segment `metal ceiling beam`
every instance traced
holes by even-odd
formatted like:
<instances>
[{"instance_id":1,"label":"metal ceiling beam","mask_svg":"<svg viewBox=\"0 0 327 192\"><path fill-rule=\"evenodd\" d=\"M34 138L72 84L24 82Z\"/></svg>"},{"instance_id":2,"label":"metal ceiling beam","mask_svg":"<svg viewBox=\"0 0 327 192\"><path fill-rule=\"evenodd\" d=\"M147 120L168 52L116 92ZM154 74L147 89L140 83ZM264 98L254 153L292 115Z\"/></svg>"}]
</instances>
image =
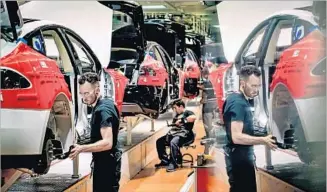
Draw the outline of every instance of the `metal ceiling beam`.
<instances>
[{"instance_id":1,"label":"metal ceiling beam","mask_svg":"<svg viewBox=\"0 0 327 192\"><path fill-rule=\"evenodd\" d=\"M182 12L180 13L184 13L184 10L182 9L177 8L176 6L171 3L167 1L164 1L165 3L177 11Z\"/></svg>"}]
</instances>

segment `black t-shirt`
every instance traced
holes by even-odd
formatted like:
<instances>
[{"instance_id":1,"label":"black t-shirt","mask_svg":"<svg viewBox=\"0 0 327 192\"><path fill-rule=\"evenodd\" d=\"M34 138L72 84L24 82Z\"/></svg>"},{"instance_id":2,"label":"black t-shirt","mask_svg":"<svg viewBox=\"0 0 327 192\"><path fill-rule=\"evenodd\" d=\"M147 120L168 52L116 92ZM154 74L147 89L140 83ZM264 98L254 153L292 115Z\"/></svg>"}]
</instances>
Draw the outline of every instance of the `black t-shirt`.
<instances>
[{"instance_id":1,"label":"black t-shirt","mask_svg":"<svg viewBox=\"0 0 327 192\"><path fill-rule=\"evenodd\" d=\"M253 153L253 146L251 145L242 145L234 144L232 140L231 133L231 122L234 121L242 121L243 123L243 130L242 132L249 135L254 136L253 117L252 111L251 110L251 106L248 101L244 96L243 94L239 93L231 93L227 98L224 104L223 109L223 115L224 123L226 128L227 142L227 146L232 147L243 149L249 152Z\"/></svg>"},{"instance_id":2,"label":"black t-shirt","mask_svg":"<svg viewBox=\"0 0 327 192\"><path fill-rule=\"evenodd\" d=\"M103 154L109 154L108 152L112 151L117 148L117 144L120 120L118 111L113 101L109 99L99 99L96 105L93 109L92 111L91 128L91 142L94 143L100 140L102 140L101 132L101 128L110 127L112 128L113 141L113 145L111 150L93 153L93 155L97 156Z\"/></svg>"},{"instance_id":3,"label":"black t-shirt","mask_svg":"<svg viewBox=\"0 0 327 192\"><path fill-rule=\"evenodd\" d=\"M183 118L187 119L186 118L192 115L194 115L194 113L192 111L186 110L181 114L178 114L174 117L173 122L174 123L179 119ZM194 126L194 122L187 122L187 123L183 125L185 129L191 132L192 132L193 126Z\"/></svg>"},{"instance_id":4,"label":"black t-shirt","mask_svg":"<svg viewBox=\"0 0 327 192\"><path fill-rule=\"evenodd\" d=\"M203 79L203 87L204 85L203 92L203 107L202 109L204 113L209 113L213 112L214 108L215 110L217 106L216 95L213 88L211 81L208 79Z\"/></svg>"}]
</instances>

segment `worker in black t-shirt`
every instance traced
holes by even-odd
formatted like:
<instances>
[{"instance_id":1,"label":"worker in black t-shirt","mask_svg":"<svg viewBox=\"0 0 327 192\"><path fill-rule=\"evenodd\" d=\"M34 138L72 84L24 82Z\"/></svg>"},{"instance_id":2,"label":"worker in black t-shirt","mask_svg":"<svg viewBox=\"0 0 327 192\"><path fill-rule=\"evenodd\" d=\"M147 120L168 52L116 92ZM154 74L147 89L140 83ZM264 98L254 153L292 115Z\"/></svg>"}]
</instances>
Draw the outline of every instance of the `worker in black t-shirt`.
<instances>
[{"instance_id":1,"label":"worker in black t-shirt","mask_svg":"<svg viewBox=\"0 0 327 192\"><path fill-rule=\"evenodd\" d=\"M100 97L99 79L98 74L89 72L83 74L78 81L79 85L80 95L82 96L83 102L92 108L92 117L90 122L91 130L91 144L83 145L75 145L75 147L71 153L70 158L73 159L81 152L92 152L93 158L91 165L92 169L93 183L93 192L99 192L103 191L110 192L119 192L119 183L121 175L121 160L122 152L117 145L120 119L118 111L113 101L109 99L105 99Z\"/></svg>"},{"instance_id":2,"label":"worker in black t-shirt","mask_svg":"<svg viewBox=\"0 0 327 192\"><path fill-rule=\"evenodd\" d=\"M195 122L196 118L195 114L191 111L185 109L185 103L181 100L176 100L172 105L173 109L176 113L176 116L174 117L173 122L180 129L176 129L176 131L170 131L164 136L163 136L156 141L156 145L158 154L158 156L161 161L160 163L155 165L156 168L166 166L167 172L174 172L180 163L181 165L182 157L180 150L180 147L184 144L194 139L193 127ZM170 146L170 155L168 156L166 152L166 146Z\"/></svg>"},{"instance_id":3,"label":"worker in black t-shirt","mask_svg":"<svg viewBox=\"0 0 327 192\"><path fill-rule=\"evenodd\" d=\"M233 93L228 96L223 107L223 117L226 130L227 142L226 146L224 147L226 156L225 157L227 173L229 177L230 188L230 192L256 192L256 180L254 166L255 168L253 145L259 145L261 144L269 146L272 150L277 148L271 134L264 137L258 137L254 135L253 115L251 110L251 106L248 99L252 99L259 94L258 93L261 83L260 79L261 73L259 69L254 66L249 66L241 67L239 78L240 76L240 93Z\"/></svg>"}]
</instances>

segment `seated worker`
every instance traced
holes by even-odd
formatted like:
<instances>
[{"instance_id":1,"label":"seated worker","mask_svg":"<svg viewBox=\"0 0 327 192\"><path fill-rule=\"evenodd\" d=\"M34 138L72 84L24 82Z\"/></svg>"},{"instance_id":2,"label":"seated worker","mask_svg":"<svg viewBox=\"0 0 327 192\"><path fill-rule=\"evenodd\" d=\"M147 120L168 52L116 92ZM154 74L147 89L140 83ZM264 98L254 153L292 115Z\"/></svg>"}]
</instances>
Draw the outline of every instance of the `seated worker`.
<instances>
[{"instance_id":1,"label":"seated worker","mask_svg":"<svg viewBox=\"0 0 327 192\"><path fill-rule=\"evenodd\" d=\"M158 156L161 161L160 163L155 165L156 168L166 166L167 172L171 172L175 171L178 166L182 161L182 156L180 151L180 147L184 144L194 139L194 135L193 130L194 122L196 118L195 114L191 111L185 109L185 104L182 100L178 100L173 103L173 109L176 114L174 118L172 124L176 124L176 128L172 128L179 131L170 131L164 136L160 138L156 141L156 145L158 154ZM170 146L170 155L168 156L166 152L166 146Z\"/></svg>"}]
</instances>

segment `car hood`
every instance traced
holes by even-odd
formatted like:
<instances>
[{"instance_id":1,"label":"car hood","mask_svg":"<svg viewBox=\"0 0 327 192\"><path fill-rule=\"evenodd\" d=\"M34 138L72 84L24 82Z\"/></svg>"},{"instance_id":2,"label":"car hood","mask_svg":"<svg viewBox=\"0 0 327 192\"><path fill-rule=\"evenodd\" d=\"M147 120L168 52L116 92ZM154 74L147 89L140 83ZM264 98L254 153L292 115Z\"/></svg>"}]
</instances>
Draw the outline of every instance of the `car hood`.
<instances>
[{"instance_id":1,"label":"car hood","mask_svg":"<svg viewBox=\"0 0 327 192\"><path fill-rule=\"evenodd\" d=\"M53 21L73 30L75 32L89 45L98 58L101 63L102 67L107 67L110 60L111 43L113 10L96 1L31 1L20 6L21 13L24 19L25 18Z\"/></svg>"}]
</instances>

